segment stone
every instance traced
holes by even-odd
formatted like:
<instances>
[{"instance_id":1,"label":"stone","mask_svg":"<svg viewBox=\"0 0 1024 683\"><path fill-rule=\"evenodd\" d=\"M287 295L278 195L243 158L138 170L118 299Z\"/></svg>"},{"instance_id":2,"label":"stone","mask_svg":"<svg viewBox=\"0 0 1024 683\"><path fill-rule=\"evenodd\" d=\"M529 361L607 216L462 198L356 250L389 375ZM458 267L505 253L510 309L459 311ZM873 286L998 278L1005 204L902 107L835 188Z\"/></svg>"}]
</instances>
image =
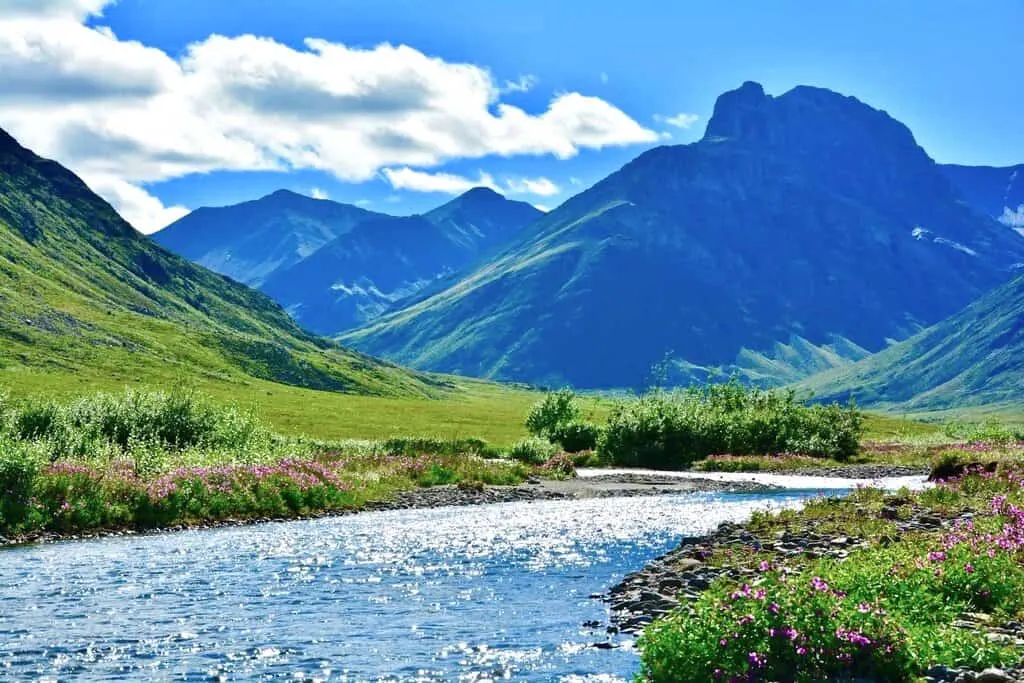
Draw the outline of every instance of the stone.
<instances>
[{"instance_id":1,"label":"stone","mask_svg":"<svg viewBox=\"0 0 1024 683\"><path fill-rule=\"evenodd\" d=\"M1006 672L1000 669L992 667L984 670L974 678L975 683L1011 683L1013 680Z\"/></svg>"}]
</instances>

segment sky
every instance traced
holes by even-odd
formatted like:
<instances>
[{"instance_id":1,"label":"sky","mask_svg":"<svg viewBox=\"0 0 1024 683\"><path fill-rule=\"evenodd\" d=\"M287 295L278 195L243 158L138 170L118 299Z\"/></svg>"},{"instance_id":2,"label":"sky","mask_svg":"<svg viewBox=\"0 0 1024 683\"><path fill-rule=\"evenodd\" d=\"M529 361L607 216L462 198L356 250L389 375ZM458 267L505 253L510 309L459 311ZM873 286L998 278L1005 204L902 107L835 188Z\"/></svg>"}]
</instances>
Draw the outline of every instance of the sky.
<instances>
[{"instance_id":1,"label":"sky","mask_svg":"<svg viewBox=\"0 0 1024 683\"><path fill-rule=\"evenodd\" d=\"M488 185L509 197L551 209L654 145L690 143L700 138L718 95L752 79L776 96L799 84L822 86L857 97L903 121L937 162L1002 166L1024 163L1022 0L866 0L838 3L807 0L666 1L653 0L0 0L0 125L25 145L70 167L142 232L151 233L199 206L224 205L254 199L281 188L394 214L423 212L476 185Z\"/></svg>"}]
</instances>

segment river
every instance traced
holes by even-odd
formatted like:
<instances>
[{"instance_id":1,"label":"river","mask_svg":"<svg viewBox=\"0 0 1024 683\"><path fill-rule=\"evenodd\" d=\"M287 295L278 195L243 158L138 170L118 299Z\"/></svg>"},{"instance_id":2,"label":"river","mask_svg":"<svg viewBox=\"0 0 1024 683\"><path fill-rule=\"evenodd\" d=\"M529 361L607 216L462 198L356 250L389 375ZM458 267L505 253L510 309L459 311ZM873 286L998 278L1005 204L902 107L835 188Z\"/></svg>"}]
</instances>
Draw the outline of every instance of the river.
<instances>
[{"instance_id":1,"label":"river","mask_svg":"<svg viewBox=\"0 0 1024 683\"><path fill-rule=\"evenodd\" d=\"M26 680L191 680L628 681L639 666L631 641L582 624L606 619L605 604L590 597L674 546L683 535L703 534L724 520L742 521L754 510L798 505L817 490L797 489L768 494L702 494L533 502L369 513L314 520L47 544L0 549L0 676ZM611 643L612 649L594 648L595 643Z\"/></svg>"}]
</instances>

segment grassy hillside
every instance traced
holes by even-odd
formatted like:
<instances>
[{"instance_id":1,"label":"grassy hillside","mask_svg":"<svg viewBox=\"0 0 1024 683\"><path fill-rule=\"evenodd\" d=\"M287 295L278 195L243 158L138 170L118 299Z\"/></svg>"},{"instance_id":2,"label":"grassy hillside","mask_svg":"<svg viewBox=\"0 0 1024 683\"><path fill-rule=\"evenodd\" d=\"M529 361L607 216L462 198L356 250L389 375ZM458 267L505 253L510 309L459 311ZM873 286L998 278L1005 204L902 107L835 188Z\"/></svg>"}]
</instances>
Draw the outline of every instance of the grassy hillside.
<instances>
[{"instance_id":1,"label":"grassy hillside","mask_svg":"<svg viewBox=\"0 0 1024 683\"><path fill-rule=\"evenodd\" d=\"M813 377L797 386L802 390L812 390L819 398L830 399L854 396L860 405L890 407L898 406L905 411L917 412L972 408L980 415L979 407L999 408L999 412L1024 412L1024 303L1024 273L951 317L909 339L853 365Z\"/></svg>"},{"instance_id":2,"label":"grassy hillside","mask_svg":"<svg viewBox=\"0 0 1024 683\"><path fill-rule=\"evenodd\" d=\"M17 388L25 376L49 373L72 387L76 377L119 384L140 381L167 385L184 381L237 384L263 380L321 390L390 396L432 396L450 384L345 350L334 343L304 332L269 298L174 255L139 234L78 178L56 163L39 158L0 131L0 383Z\"/></svg>"}]
</instances>

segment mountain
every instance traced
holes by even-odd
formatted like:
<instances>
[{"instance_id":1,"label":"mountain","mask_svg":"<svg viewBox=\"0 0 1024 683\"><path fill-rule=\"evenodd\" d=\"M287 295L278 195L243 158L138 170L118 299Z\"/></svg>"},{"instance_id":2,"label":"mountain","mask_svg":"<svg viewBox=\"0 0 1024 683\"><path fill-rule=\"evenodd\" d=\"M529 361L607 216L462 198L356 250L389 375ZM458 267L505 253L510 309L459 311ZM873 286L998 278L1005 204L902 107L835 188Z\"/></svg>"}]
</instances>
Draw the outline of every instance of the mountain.
<instances>
[{"instance_id":1,"label":"mountain","mask_svg":"<svg viewBox=\"0 0 1024 683\"><path fill-rule=\"evenodd\" d=\"M702 140L688 145L654 148L533 223L513 245L451 286L342 337L349 345L417 367L486 377L591 387L639 386L666 354L697 367L734 365L743 349L763 351L797 336L818 347L837 339L873 352L947 316L1009 278L1013 265L1024 261L1024 238L970 209L904 124L859 101L824 89L800 86L778 97L767 96L760 85L749 82L719 98Z\"/></svg>"},{"instance_id":2,"label":"mountain","mask_svg":"<svg viewBox=\"0 0 1024 683\"><path fill-rule=\"evenodd\" d=\"M77 376L101 376L108 381L141 381L151 377L180 384L203 380L246 383L255 378L317 389L378 394L429 394L436 380L349 351L328 340L304 332L268 297L179 257L139 234L77 177L57 163L40 158L0 130L0 378L20 381L33 372L61 373L71 384Z\"/></svg>"},{"instance_id":3,"label":"mountain","mask_svg":"<svg viewBox=\"0 0 1024 683\"><path fill-rule=\"evenodd\" d=\"M258 285L276 270L289 267L365 220L381 218L385 215L331 201L311 198L286 190L280 190L260 199L230 206L199 208L151 236L157 242L185 258L251 286Z\"/></svg>"},{"instance_id":4,"label":"mountain","mask_svg":"<svg viewBox=\"0 0 1024 683\"><path fill-rule=\"evenodd\" d=\"M1008 167L945 165L940 167L963 197L975 210L992 217L1024 235L1024 164Z\"/></svg>"},{"instance_id":5,"label":"mountain","mask_svg":"<svg viewBox=\"0 0 1024 683\"><path fill-rule=\"evenodd\" d=\"M278 301L306 328L322 334L336 334L372 320L397 301L415 294L440 279L461 271L485 254L513 238L524 226L544 214L528 203L508 200L493 190L481 187L473 189L424 215L408 217L377 217L361 223L299 262L274 273L259 287Z\"/></svg>"},{"instance_id":6,"label":"mountain","mask_svg":"<svg viewBox=\"0 0 1024 683\"><path fill-rule=\"evenodd\" d=\"M905 410L931 410L977 405L1020 404L1024 373L1024 273L1006 284L988 293L956 314L910 338L851 366L812 377L797 387L801 390L809 390L822 399L844 399L853 396L860 406L899 406Z\"/></svg>"}]
</instances>

